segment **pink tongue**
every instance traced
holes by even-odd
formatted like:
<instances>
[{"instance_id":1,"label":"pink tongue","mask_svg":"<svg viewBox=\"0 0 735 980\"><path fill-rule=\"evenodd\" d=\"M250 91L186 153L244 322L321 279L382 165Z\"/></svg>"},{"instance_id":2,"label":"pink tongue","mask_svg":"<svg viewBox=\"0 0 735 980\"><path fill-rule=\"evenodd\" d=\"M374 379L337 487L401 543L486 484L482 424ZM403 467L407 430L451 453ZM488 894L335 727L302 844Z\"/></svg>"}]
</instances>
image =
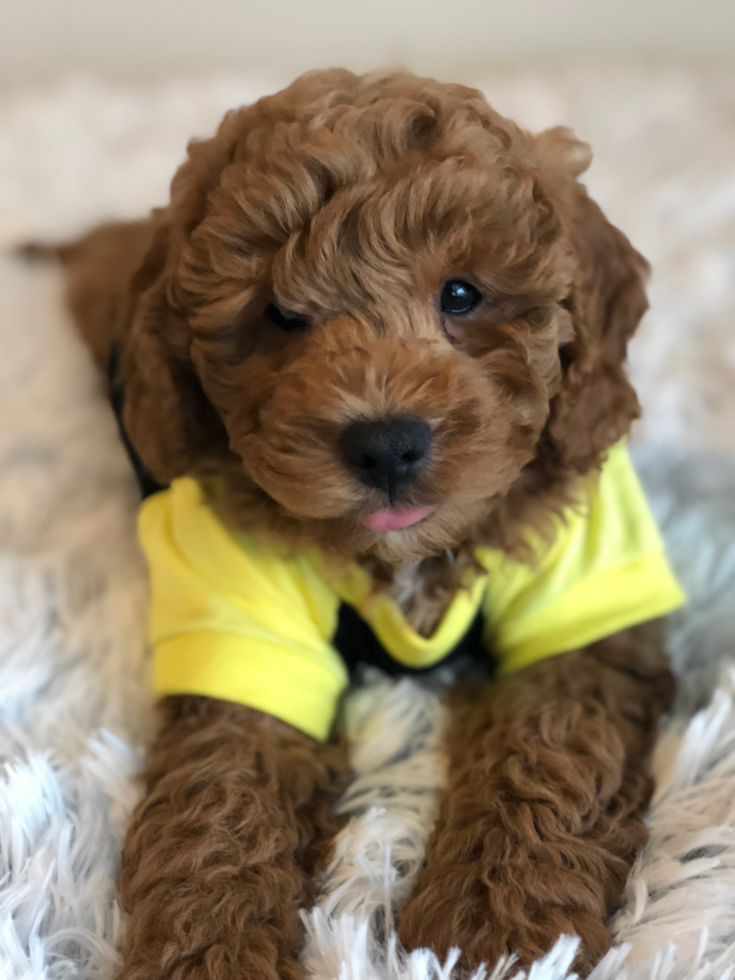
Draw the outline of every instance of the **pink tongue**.
<instances>
[{"instance_id":1,"label":"pink tongue","mask_svg":"<svg viewBox=\"0 0 735 980\"><path fill-rule=\"evenodd\" d=\"M429 507L388 507L360 519L362 523L369 529L378 533L400 530L413 525L427 516L432 512L433 508Z\"/></svg>"}]
</instances>

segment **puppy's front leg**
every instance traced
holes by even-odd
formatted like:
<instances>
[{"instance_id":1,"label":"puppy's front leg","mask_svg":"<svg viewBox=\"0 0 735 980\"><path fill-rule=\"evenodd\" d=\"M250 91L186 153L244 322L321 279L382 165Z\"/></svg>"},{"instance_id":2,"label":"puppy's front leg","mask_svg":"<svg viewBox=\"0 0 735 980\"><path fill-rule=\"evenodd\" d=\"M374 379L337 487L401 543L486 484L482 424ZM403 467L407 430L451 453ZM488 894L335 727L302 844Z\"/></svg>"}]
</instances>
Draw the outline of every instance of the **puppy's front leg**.
<instances>
[{"instance_id":1,"label":"puppy's front leg","mask_svg":"<svg viewBox=\"0 0 735 980\"><path fill-rule=\"evenodd\" d=\"M294 980L302 975L296 959L304 941L298 909L310 901L310 875L327 850L337 826L330 812L343 759L337 748L319 747L311 739L278 720L245 707L204 698L172 697L162 703L163 725L149 755L146 776L147 794L136 810L124 846L120 890L129 918L120 980L234 980Z\"/></svg>"},{"instance_id":2,"label":"puppy's front leg","mask_svg":"<svg viewBox=\"0 0 735 980\"><path fill-rule=\"evenodd\" d=\"M609 947L608 911L619 896L631 866L647 835L643 820L653 783L645 767L660 713L672 696L673 682L660 645L649 624L611 637L586 649L547 660L501 680L475 699L457 696L450 734L450 779L437 824L427 845L427 864L404 911L398 932L407 949L427 945L443 957L453 945L461 947L465 966L493 963L506 952L517 952L524 965L549 949L561 933L580 935L582 941L575 967L586 972Z\"/></svg>"}]
</instances>

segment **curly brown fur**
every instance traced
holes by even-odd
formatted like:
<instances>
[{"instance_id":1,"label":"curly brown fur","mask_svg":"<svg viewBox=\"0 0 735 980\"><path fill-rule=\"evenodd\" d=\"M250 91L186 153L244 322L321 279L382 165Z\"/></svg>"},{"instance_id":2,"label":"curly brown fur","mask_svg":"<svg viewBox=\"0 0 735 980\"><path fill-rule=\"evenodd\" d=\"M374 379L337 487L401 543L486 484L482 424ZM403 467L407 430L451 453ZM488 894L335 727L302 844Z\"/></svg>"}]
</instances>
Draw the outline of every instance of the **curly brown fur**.
<instances>
[{"instance_id":1,"label":"curly brown fur","mask_svg":"<svg viewBox=\"0 0 735 980\"><path fill-rule=\"evenodd\" d=\"M297 960L304 938L298 910L313 898L312 878L326 856L338 824L331 811L346 764L338 747L322 747L284 723L248 708L204 698L180 697L163 701L161 729L149 752L145 774L146 796L135 812L125 840L120 890L124 906L130 910L121 980L150 980L154 978L217 980L236 976L272 980L295 980L302 975Z\"/></svg>"},{"instance_id":2,"label":"curly brown fur","mask_svg":"<svg viewBox=\"0 0 735 980\"><path fill-rule=\"evenodd\" d=\"M481 542L523 556L525 531L532 525L552 537L555 515L578 499L582 477L593 477L609 448L627 432L639 406L624 373L626 345L645 309L646 263L590 199L579 180L590 151L563 128L533 136L492 110L478 91L401 74L361 78L333 70L306 76L281 93L227 115L213 139L193 143L172 184L170 202L142 223L108 226L60 252L67 265L71 305L102 366L113 342L122 342L126 430L147 468L163 483L185 474L197 476L231 525L268 525L287 537L319 541L332 562L360 560L423 634L431 633ZM608 944L604 917L644 836L641 817L650 789L644 761L668 682L659 645L647 646L635 631L504 679L457 721L452 738L453 773L423 875L400 926L407 944L460 945L472 963L516 947L524 962L549 947L560 931L579 930L585 966ZM205 966L212 980L229 979L237 961L251 977L294 976L300 934L295 907L308 897L306 844L326 822L308 800L325 796L327 772L300 736L238 709L167 706L169 721L151 755L150 795L137 814L124 855L123 894L132 915L124 977L181 978ZM340 434L347 422L393 413L418 417L432 429L432 458L400 502L434 509L428 518L399 533L377 535L360 520L387 504L382 492L359 484L340 457ZM484 300L462 319L442 314L438 295L452 277L472 282ZM308 319L306 330L286 333L268 312L271 303ZM296 757L302 766L289 797L289 772Z\"/></svg>"},{"instance_id":3,"label":"curly brown fur","mask_svg":"<svg viewBox=\"0 0 735 980\"><path fill-rule=\"evenodd\" d=\"M670 700L674 686L658 637L650 638L648 629L637 628L578 651L543 662L498 682L480 696L456 697L449 737L450 775L439 817L427 846L427 864L401 917L399 934L406 947L429 946L442 957L459 945L465 965L474 967L516 950L523 965L549 950L560 934L576 934L583 939L575 967L586 973L610 946L607 913L618 899L634 859L648 837L643 819L653 786L644 766L657 730L658 717Z\"/></svg>"}]
</instances>

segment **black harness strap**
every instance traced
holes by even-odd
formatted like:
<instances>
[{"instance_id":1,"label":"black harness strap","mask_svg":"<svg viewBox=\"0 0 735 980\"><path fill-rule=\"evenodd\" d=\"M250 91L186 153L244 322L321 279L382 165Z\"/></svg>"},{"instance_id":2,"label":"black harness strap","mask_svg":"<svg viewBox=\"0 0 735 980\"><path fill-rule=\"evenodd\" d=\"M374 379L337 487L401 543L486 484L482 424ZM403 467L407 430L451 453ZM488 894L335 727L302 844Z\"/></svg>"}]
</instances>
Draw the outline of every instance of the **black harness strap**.
<instances>
[{"instance_id":1,"label":"black harness strap","mask_svg":"<svg viewBox=\"0 0 735 980\"><path fill-rule=\"evenodd\" d=\"M337 630L332 641L352 676L360 664L375 666L390 676L417 675L425 674L439 666L456 665L461 660L466 667L470 661L474 671L490 677L494 671L493 659L483 641L484 617L480 611L463 637L452 651L438 663L422 668L411 668L396 661L386 651L369 625L352 606L342 601L339 609Z\"/></svg>"},{"instance_id":2,"label":"black harness strap","mask_svg":"<svg viewBox=\"0 0 735 980\"><path fill-rule=\"evenodd\" d=\"M116 419L120 436L136 476L141 492L141 498L144 499L164 488L155 479L143 463L131 442L124 426L123 413L125 398L124 384L119 377L119 369L121 353L121 348L118 343L112 346L108 363L108 376L110 400Z\"/></svg>"}]
</instances>

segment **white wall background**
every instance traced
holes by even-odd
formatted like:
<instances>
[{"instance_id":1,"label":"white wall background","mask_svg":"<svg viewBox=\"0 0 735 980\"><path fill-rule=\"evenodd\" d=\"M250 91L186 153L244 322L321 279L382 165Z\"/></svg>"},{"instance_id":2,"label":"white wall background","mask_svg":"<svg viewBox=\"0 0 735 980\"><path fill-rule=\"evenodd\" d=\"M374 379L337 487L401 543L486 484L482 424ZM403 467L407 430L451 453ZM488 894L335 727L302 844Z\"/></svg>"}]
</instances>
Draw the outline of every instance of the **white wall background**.
<instances>
[{"instance_id":1,"label":"white wall background","mask_svg":"<svg viewBox=\"0 0 735 980\"><path fill-rule=\"evenodd\" d=\"M577 56L613 59L723 61L735 57L735 0L360 0L67 0L0 0L0 81L38 81L80 69L125 78L222 70L294 75L311 68L339 64L361 71L401 63L419 72L470 78L490 66L513 62L517 67Z\"/></svg>"}]
</instances>

